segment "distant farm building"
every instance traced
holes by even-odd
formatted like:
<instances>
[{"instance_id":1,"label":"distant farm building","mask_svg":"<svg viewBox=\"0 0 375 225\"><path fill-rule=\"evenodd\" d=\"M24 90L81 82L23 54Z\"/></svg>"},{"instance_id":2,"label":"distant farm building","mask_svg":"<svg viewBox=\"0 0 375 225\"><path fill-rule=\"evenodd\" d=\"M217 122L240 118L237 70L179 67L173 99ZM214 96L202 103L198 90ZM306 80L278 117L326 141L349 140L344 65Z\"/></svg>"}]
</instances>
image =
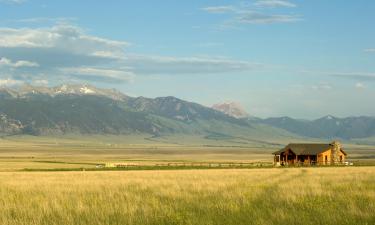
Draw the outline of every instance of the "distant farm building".
<instances>
[{"instance_id":1,"label":"distant farm building","mask_svg":"<svg viewBox=\"0 0 375 225\"><path fill-rule=\"evenodd\" d=\"M274 164L279 166L282 165L335 165L344 164L347 156L346 152L343 150L342 145L336 141L329 144L304 143L296 144L289 144L282 149L274 153Z\"/></svg>"}]
</instances>

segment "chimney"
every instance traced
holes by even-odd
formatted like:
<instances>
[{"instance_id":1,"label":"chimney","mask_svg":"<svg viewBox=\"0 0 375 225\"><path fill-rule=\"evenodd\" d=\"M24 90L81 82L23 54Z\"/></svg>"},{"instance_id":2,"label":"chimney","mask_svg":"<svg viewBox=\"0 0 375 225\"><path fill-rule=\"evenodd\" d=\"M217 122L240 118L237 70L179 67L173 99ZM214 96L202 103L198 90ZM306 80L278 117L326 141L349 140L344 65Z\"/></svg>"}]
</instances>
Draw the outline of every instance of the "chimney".
<instances>
[{"instance_id":1,"label":"chimney","mask_svg":"<svg viewBox=\"0 0 375 225\"><path fill-rule=\"evenodd\" d=\"M341 143L338 141L334 141L330 144L332 147L331 162L334 164L338 164L340 161L339 154L342 147Z\"/></svg>"}]
</instances>

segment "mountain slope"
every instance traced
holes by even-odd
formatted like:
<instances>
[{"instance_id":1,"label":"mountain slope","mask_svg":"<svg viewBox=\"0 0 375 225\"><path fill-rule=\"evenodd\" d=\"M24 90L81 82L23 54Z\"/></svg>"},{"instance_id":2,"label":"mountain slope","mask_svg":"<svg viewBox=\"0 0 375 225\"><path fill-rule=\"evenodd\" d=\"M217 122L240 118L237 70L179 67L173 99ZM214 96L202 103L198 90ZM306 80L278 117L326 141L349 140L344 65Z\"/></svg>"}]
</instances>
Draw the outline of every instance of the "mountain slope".
<instances>
[{"instance_id":1,"label":"mountain slope","mask_svg":"<svg viewBox=\"0 0 375 225\"><path fill-rule=\"evenodd\" d=\"M315 120L310 121L306 120L298 120L287 117L274 118L270 118L259 121L263 123L286 130L293 133L308 137L317 138L322 138L329 139L340 138L345 139L362 138L375 136L375 117L367 117L363 116L359 117L355 117L339 118L331 116L328 116Z\"/></svg>"},{"instance_id":2,"label":"mountain slope","mask_svg":"<svg viewBox=\"0 0 375 225\"><path fill-rule=\"evenodd\" d=\"M219 120L240 125L247 125L243 121L233 118L223 113L213 109L203 106L199 104L185 101L179 99L171 96L166 97L160 97L153 99L146 98L142 97L136 98L132 98L128 99L127 104L128 107L140 112L145 112L178 120L186 122L192 122L198 120Z\"/></svg>"},{"instance_id":3,"label":"mountain slope","mask_svg":"<svg viewBox=\"0 0 375 225\"><path fill-rule=\"evenodd\" d=\"M345 139L366 138L375 136L375 117L358 117L338 118L330 116L311 121L305 120L298 120L287 117L261 119L253 117L243 118L237 118L224 112L173 97L146 98L142 97L130 97L112 89L102 89L87 85L63 85L51 88L26 85L16 89L0 88L0 135L24 134L41 135L79 133L84 134L136 134L141 133L159 136L163 135L178 134L200 135L210 137L233 137L251 140L285 139L289 140L302 137L325 139L331 139L336 138Z\"/></svg>"},{"instance_id":4,"label":"mountain slope","mask_svg":"<svg viewBox=\"0 0 375 225\"><path fill-rule=\"evenodd\" d=\"M24 134L41 135L74 133L87 134L124 134L145 133L154 135L185 134L208 136L213 133L245 137L250 133L260 136L267 133L266 129L258 129L246 121L233 118L213 109L195 103L184 101L174 97L162 97L153 99L144 97L132 98L112 90L100 89L85 85L81 86L77 85L72 86L65 85L52 88L25 86L16 90L10 89L0 89L0 96L0 119L0 134Z\"/></svg>"},{"instance_id":5,"label":"mountain slope","mask_svg":"<svg viewBox=\"0 0 375 225\"><path fill-rule=\"evenodd\" d=\"M54 97L44 96L34 96L29 98L20 98L2 99L0 102L0 113L12 118L22 124L22 128L18 132L32 134L66 133L70 132L91 133L110 133L114 134L132 132L150 132L154 129L152 123L147 121L145 114L128 111L124 111L121 107L117 106L116 102L110 99L97 96L58 96ZM7 131L3 129L3 132Z\"/></svg>"}]
</instances>

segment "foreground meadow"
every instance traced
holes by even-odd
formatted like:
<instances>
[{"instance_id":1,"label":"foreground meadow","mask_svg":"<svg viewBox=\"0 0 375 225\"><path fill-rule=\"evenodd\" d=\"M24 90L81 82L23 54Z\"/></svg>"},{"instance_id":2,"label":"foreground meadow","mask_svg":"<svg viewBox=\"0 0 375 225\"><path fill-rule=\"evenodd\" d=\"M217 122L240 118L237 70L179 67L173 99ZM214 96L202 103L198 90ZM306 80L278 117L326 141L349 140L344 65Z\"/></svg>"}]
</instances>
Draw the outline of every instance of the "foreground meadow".
<instances>
[{"instance_id":1,"label":"foreground meadow","mask_svg":"<svg viewBox=\"0 0 375 225\"><path fill-rule=\"evenodd\" d=\"M216 224L375 224L375 167L343 167L341 168L310 168L264 169L214 170L141 171L83 172L2 172L0 176L0 225L65 224Z\"/></svg>"}]
</instances>

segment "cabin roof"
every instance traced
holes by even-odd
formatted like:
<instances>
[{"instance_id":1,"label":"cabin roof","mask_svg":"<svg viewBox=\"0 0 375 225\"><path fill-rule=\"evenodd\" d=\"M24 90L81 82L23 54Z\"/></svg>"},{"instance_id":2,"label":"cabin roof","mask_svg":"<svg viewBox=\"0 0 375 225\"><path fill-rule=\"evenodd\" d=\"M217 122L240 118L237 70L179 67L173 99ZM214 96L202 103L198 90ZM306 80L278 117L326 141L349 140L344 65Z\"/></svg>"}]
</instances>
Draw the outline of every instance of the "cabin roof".
<instances>
[{"instance_id":1,"label":"cabin roof","mask_svg":"<svg viewBox=\"0 0 375 225\"><path fill-rule=\"evenodd\" d=\"M328 150L332 148L332 146L331 144L311 143L293 143L289 144L285 147L273 153L273 154L278 155L283 152L289 149L295 153L297 155L316 155Z\"/></svg>"}]
</instances>

